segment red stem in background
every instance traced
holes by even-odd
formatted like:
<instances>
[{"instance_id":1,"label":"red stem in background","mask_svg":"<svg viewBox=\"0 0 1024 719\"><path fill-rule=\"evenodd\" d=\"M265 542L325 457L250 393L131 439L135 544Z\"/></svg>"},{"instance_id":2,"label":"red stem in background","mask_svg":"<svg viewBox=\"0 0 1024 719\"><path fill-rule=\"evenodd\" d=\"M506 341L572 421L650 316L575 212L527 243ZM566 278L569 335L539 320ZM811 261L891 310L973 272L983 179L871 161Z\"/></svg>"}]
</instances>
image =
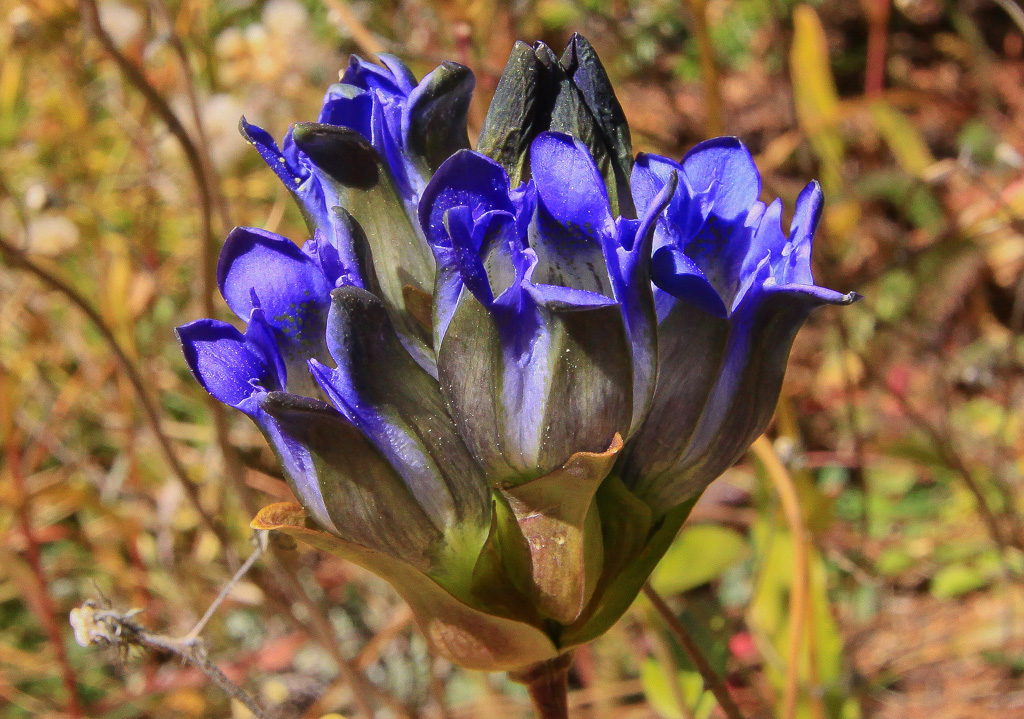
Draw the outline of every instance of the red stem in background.
<instances>
[{"instance_id":1,"label":"red stem in background","mask_svg":"<svg viewBox=\"0 0 1024 719\"><path fill-rule=\"evenodd\" d=\"M680 644L704 681L705 687L711 691L718 703L719 707L728 719L744 719L724 680L720 678L686 628L671 609L648 582L643 588L643 592Z\"/></svg>"},{"instance_id":2,"label":"red stem in background","mask_svg":"<svg viewBox=\"0 0 1024 719\"><path fill-rule=\"evenodd\" d=\"M35 581L35 586L25 590L29 604L40 622L54 651L67 696L67 713L78 719L84 716L77 689L75 674L70 664L57 618L58 612L48 591L48 585L42 564L40 549L32 525L29 501L21 464L21 455L16 443L16 432L11 429L5 449L5 458L15 493L15 514L25 542L24 556Z\"/></svg>"},{"instance_id":3,"label":"red stem in background","mask_svg":"<svg viewBox=\"0 0 1024 719\"><path fill-rule=\"evenodd\" d=\"M888 24L891 8L891 0L862 0L869 27L867 40L864 93L868 97L877 97L882 93L885 79L885 69L888 41Z\"/></svg>"}]
</instances>

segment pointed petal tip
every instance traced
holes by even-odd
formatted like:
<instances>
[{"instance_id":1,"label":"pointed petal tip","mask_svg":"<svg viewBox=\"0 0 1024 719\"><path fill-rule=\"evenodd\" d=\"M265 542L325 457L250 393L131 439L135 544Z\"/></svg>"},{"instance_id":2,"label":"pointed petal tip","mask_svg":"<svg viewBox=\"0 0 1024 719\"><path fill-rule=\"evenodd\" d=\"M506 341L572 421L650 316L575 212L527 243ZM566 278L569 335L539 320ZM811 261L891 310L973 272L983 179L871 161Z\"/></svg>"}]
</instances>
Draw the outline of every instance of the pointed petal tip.
<instances>
[{"instance_id":1,"label":"pointed petal tip","mask_svg":"<svg viewBox=\"0 0 1024 719\"><path fill-rule=\"evenodd\" d=\"M244 113L239 119L238 128L241 135L246 139L252 141L251 135L253 129L263 131L259 126L249 123Z\"/></svg>"},{"instance_id":2,"label":"pointed petal tip","mask_svg":"<svg viewBox=\"0 0 1024 719\"><path fill-rule=\"evenodd\" d=\"M619 432L616 431L607 449L600 452L592 452L586 451L574 453L562 468L567 468L571 464L582 460L593 459L598 460L603 459L614 458L624 448L624 440Z\"/></svg>"},{"instance_id":3,"label":"pointed petal tip","mask_svg":"<svg viewBox=\"0 0 1024 719\"><path fill-rule=\"evenodd\" d=\"M829 305L848 306L862 299L862 295L854 291L844 294L828 288L816 285L796 284L782 284L765 287L764 291L771 293L791 294L806 301L810 302L812 306Z\"/></svg>"}]
</instances>

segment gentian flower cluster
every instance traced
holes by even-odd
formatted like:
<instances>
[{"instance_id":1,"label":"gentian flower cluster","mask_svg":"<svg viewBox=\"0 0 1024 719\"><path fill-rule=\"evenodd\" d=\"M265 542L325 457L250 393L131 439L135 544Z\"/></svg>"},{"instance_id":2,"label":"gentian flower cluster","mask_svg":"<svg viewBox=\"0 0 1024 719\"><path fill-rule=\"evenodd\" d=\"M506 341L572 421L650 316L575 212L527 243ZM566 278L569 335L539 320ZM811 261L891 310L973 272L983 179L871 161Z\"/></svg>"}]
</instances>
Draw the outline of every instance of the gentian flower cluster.
<instances>
[{"instance_id":1,"label":"gentian flower cluster","mask_svg":"<svg viewBox=\"0 0 1024 719\"><path fill-rule=\"evenodd\" d=\"M810 270L811 241L822 209L822 191L812 182L800 195L788 233L782 229L782 202L760 203L760 177L748 150L734 137L703 142L678 162L649 154L634 158L623 113L592 47L577 35L559 60L546 45L517 44L495 95L476 151L470 150L465 120L474 79L466 68L447 62L418 82L396 58L382 55L383 67L356 58L325 97L318 123L295 124L279 149L267 132L242 120L242 132L297 198L312 235L301 247L279 235L255 228L236 228L223 246L217 277L224 299L247 328L208 318L177 329L186 359L195 377L215 398L244 412L258 425L277 454L300 505L278 503L261 512L253 526L284 531L366 567L389 581L410 604L420 627L437 652L471 669L512 670L555 657L604 632L629 606L705 487L739 457L771 420L793 337L813 307L856 299L815 285Z\"/></svg>"}]
</instances>

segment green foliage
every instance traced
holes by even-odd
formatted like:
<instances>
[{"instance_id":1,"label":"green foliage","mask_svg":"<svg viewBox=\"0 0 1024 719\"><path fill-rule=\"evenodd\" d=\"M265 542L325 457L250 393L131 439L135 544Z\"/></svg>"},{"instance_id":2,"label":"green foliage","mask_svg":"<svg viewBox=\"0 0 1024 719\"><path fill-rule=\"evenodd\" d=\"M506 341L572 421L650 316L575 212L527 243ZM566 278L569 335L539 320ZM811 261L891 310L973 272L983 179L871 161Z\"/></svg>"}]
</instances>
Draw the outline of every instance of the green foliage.
<instances>
[{"instance_id":1,"label":"green foliage","mask_svg":"<svg viewBox=\"0 0 1024 719\"><path fill-rule=\"evenodd\" d=\"M664 556L651 578L651 584L660 594L678 594L703 585L719 577L728 569L744 559L750 552L749 544L741 534L727 528L713 525L692 525L684 528Z\"/></svg>"}]
</instances>

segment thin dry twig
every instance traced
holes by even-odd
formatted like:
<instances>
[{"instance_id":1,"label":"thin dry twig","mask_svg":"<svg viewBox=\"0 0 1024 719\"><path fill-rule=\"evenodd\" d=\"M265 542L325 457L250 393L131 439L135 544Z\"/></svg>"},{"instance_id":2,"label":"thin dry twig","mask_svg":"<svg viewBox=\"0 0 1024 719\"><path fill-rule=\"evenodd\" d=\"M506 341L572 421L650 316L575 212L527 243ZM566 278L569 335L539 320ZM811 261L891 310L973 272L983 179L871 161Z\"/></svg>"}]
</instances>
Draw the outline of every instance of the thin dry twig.
<instances>
[{"instance_id":1,"label":"thin dry twig","mask_svg":"<svg viewBox=\"0 0 1024 719\"><path fill-rule=\"evenodd\" d=\"M120 364L125 375L131 385L142 408L145 418L156 438L159 447L174 476L179 482L188 500L199 515L204 525L218 537L224 547L230 547L230 539L223 526L203 507L197 486L190 480L167 435L163 430L160 414L147 389L141 374L111 328L87 299L66 281L34 261L7 239L0 236L0 253L10 266L25 270L39 279L47 286L61 294L80 310L95 327Z\"/></svg>"},{"instance_id":2,"label":"thin dry twig","mask_svg":"<svg viewBox=\"0 0 1024 719\"><path fill-rule=\"evenodd\" d=\"M149 632L133 620L142 610L137 609L121 612L114 611L104 597L100 603L90 600L70 613L70 622L74 630L76 641L83 646L94 644L114 645L126 648L133 645L171 652L195 666L231 697L241 702L259 719L267 719L268 715L251 696L228 679L226 675L208 659L204 645L199 635L216 611L232 590L268 548L269 531L256 531L253 535L254 550L223 588L191 631L183 638L173 638Z\"/></svg>"},{"instance_id":3,"label":"thin dry twig","mask_svg":"<svg viewBox=\"0 0 1024 719\"><path fill-rule=\"evenodd\" d=\"M363 671L376 661L384 647L401 632L412 623L413 617L412 611L409 605L402 603L384 626L369 640L356 657L353 665Z\"/></svg>"},{"instance_id":4,"label":"thin dry twig","mask_svg":"<svg viewBox=\"0 0 1024 719\"><path fill-rule=\"evenodd\" d=\"M209 142L206 132L191 62L183 40L176 30L174 20L165 4L159 0L152 0L149 4L162 19L166 27L166 38L178 61L185 85L190 112L196 135L195 144L203 165L203 173L208 183L212 202L215 207L224 230L231 225L228 206L220 187L217 174L214 168Z\"/></svg>"},{"instance_id":5,"label":"thin dry twig","mask_svg":"<svg viewBox=\"0 0 1024 719\"><path fill-rule=\"evenodd\" d=\"M658 593L647 582L642 590L672 632L702 677L705 684L712 692L728 719L743 719L743 716L724 682L715 671L685 627Z\"/></svg>"},{"instance_id":6,"label":"thin dry twig","mask_svg":"<svg viewBox=\"0 0 1024 719\"><path fill-rule=\"evenodd\" d=\"M336 630L302 585L293 567L272 553L271 572L280 587L288 589L289 599L292 603L300 603L306 611L308 620L299 619L289 607L289 612L292 619L302 627L309 636L316 637L338 665L339 673L351 689L361 716L370 719L374 716L374 710L367 697L375 696L389 707L397 716L408 718L408 713L396 699L373 684L341 652Z\"/></svg>"},{"instance_id":7,"label":"thin dry twig","mask_svg":"<svg viewBox=\"0 0 1024 719\"><path fill-rule=\"evenodd\" d=\"M75 633L76 640L81 646L98 645L113 646L126 649L132 646L172 653L197 668L230 697L242 703L258 719L270 719L270 714L248 693L229 679L208 657L202 641L191 635L179 639L151 632L133 620L143 610L135 609L122 613L100 603L90 600L71 612L70 621Z\"/></svg>"},{"instance_id":8,"label":"thin dry twig","mask_svg":"<svg viewBox=\"0 0 1024 719\"><path fill-rule=\"evenodd\" d=\"M351 36L355 42L364 53L375 56L384 51L385 47L369 30L354 13L345 0L324 0L326 4L336 17L338 22Z\"/></svg>"},{"instance_id":9,"label":"thin dry twig","mask_svg":"<svg viewBox=\"0 0 1024 719\"><path fill-rule=\"evenodd\" d=\"M181 121L167 102L148 80L142 70L120 51L116 43L102 24L95 0L79 0L79 11L82 17L91 27L93 33L105 51L113 60L127 80L139 91L164 123L182 148L189 166L195 178L201 209L204 242L202 246L200 279L202 283L201 300L204 311L212 316L214 311L212 283L215 269L214 245L215 239L212 224L212 199L209 181L200 151Z\"/></svg>"},{"instance_id":10,"label":"thin dry twig","mask_svg":"<svg viewBox=\"0 0 1024 719\"><path fill-rule=\"evenodd\" d=\"M143 409L144 415L173 474L181 485L188 500L206 527L215 534L225 548L231 546L230 539L224 526L206 511L201 502L198 489L189 478L168 437L163 430L160 415L146 388L138 369L131 360L112 330L99 313L81 293L55 274L35 262L8 240L0 235L0 253L12 267L24 269L64 296L92 322L119 362ZM280 608L301 628L332 654L345 681L352 687L354 696L363 716L372 717L374 713L365 695L373 694L403 717L405 712L394 698L370 683L339 651L333 629L293 574L286 570L284 563L275 558L274 566L279 569L272 573L276 584L290 600L281 603ZM296 602L306 605L312 618L312 625L295 618L292 605ZM265 591L269 588L261 578L256 581Z\"/></svg>"},{"instance_id":11,"label":"thin dry twig","mask_svg":"<svg viewBox=\"0 0 1024 719\"><path fill-rule=\"evenodd\" d=\"M1024 10L1013 0L995 0L996 4L1000 6L1009 16L1021 33L1024 33Z\"/></svg>"},{"instance_id":12,"label":"thin dry twig","mask_svg":"<svg viewBox=\"0 0 1024 719\"><path fill-rule=\"evenodd\" d=\"M958 474L974 498L991 537L1000 551L1000 556L1005 557L1006 552L1012 545L1021 550L1019 538L1006 539L995 512L990 505L981 486L963 458L952 445L951 441L924 415L914 407L909 398L892 386L887 386L891 396L897 401L905 416L927 436L936 452L948 466Z\"/></svg>"},{"instance_id":13,"label":"thin dry twig","mask_svg":"<svg viewBox=\"0 0 1024 719\"><path fill-rule=\"evenodd\" d=\"M182 641L191 641L197 639L200 634L221 604L226 598L230 592L264 553L268 544L269 532L262 530L256 530L254 537L255 548L248 558L239 568L210 605L204 614L189 633Z\"/></svg>"},{"instance_id":14,"label":"thin dry twig","mask_svg":"<svg viewBox=\"0 0 1024 719\"><path fill-rule=\"evenodd\" d=\"M209 167L210 163L167 102L147 79L143 71L122 53L102 24L95 0L79 0L80 13L91 25L97 39L128 80L147 100L181 146L197 185L203 229L203 241L201 254L202 306L207 316L214 316L215 239L213 228L213 207L216 194ZM321 645L335 656L341 673L353 689L353 694L363 716L372 717L373 711L364 694L371 691L395 709L395 700L369 683L339 652L330 627L294 575L283 569L284 564L275 560L274 565L281 570L273 572L274 579L289 598L307 606L316 627L312 629L303 622L297 620ZM229 439L227 419L223 407L210 397L209 405L214 422L217 439L230 477L247 512L254 515L257 508L245 482L241 462ZM188 75L191 69L184 62L183 71ZM293 615L291 603L286 603L287 612Z\"/></svg>"},{"instance_id":15,"label":"thin dry twig","mask_svg":"<svg viewBox=\"0 0 1024 719\"><path fill-rule=\"evenodd\" d=\"M79 0L79 13L91 26L94 34L106 52L110 56L126 78L146 99L182 148L188 165L194 177L200 204L200 215L203 229L200 251L200 286L201 306L208 317L215 317L215 298L216 237L213 225L213 208L218 194L215 190L215 182L210 171L211 163L208 155L203 154L167 101L148 80L143 70L122 53L113 39L103 26L95 0ZM222 453L228 475L234 485L247 512L254 515L258 508L245 484L242 466L230 441L227 417L223 406L211 397L206 401L214 421L216 439ZM186 64L182 69L188 75L187 82L191 84L190 69Z\"/></svg>"},{"instance_id":16,"label":"thin dry twig","mask_svg":"<svg viewBox=\"0 0 1024 719\"><path fill-rule=\"evenodd\" d=\"M866 53L864 91L865 96L874 98L880 96L884 88L885 64L888 42L888 24L891 11L891 0L862 0L869 27Z\"/></svg>"}]
</instances>

